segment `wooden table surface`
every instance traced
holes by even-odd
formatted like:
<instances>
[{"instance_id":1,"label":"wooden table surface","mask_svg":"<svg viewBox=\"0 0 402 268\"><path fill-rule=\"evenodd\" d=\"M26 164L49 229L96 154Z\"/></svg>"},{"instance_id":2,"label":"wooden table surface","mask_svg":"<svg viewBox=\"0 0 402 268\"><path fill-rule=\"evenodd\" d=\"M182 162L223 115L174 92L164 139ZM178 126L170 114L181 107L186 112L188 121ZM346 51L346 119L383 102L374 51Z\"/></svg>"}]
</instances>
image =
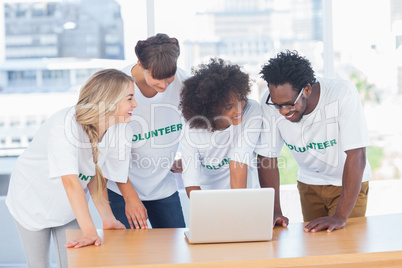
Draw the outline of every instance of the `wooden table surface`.
<instances>
[{"instance_id":1,"label":"wooden table surface","mask_svg":"<svg viewBox=\"0 0 402 268\"><path fill-rule=\"evenodd\" d=\"M402 214L384 215L349 219L345 228L332 232L305 233L303 229L304 223L291 223L287 228L275 227L272 242L259 242L208 244L193 245L188 243L184 235L185 229L116 230L98 230L104 239L104 244L99 247L91 246L78 249L68 249L69 266L74 268L85 267L129 267L138 266L167 267L171 266L188 267L229 267L312 267L338 267L342 266L351 267L402 267ZM67 230L67 241L80 236L80 230Z\"/></svg>"}]
</instances>

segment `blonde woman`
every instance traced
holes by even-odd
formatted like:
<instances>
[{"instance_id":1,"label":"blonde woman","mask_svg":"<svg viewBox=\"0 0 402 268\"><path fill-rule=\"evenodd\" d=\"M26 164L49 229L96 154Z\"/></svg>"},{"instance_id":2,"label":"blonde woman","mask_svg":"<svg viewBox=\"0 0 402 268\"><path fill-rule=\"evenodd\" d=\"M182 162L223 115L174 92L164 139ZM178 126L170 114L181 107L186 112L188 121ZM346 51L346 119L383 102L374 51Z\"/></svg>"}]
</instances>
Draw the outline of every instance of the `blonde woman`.
<instances>
[{"instance_id":1,"label":"blonde woman","mask_svg":"<svg viewBox=\"0 0 402 268\"><path fill-rule=\"evenodd\" d=\"M58 267L67 267L67 247L81 247L93 244L99 246L102 242L97 233L87 205L87 192L89 191L103 221L103 229L124 229L124 225L115 219L108 203L101 195L106 192L106 178L121 183L127 182L130 157L130 143L126 141L126 124L117 123L128 123L135 107L133 79L120 71L112 69L96 72L81 89L78 102L75 106L63 109L51 116L40 128L28 148L21 154L14 167L11 177L6 203L16 223L29 267L50 267L49 258L49 246L51 234L55 243ZM65 230L81 228L82 238L65 243Z\"/></svg>"}]
</instances>

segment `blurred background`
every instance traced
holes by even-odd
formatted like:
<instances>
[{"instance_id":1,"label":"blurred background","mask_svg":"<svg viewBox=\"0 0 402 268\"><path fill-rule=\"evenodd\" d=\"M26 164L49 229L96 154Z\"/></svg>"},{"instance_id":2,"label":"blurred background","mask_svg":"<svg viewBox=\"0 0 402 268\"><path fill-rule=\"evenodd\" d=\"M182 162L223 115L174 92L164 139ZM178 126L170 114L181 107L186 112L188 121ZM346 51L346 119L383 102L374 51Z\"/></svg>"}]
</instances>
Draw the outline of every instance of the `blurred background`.
<instances>
[{"instance_id":1,"label":"blurred background","mask_svg":"<svg viewBox=\"0 0 402 268\"><path fill-rule=\"evenodd\" d=\"M365 112L371 140L367 153L373 172L372 196L376 197L376 188L388 197L391 203L396 204L394 191L400 188L402 169L402 126L399 116L402 98L402 0L201 0L45 0L0 0L0 194L2 202L0 208L0 219L8 212L4 205L10 174L15 161L32 139L39 126L47 117L63 107L74 105L80 88L89 76L100 69L109 68L120 69L137 60L134 51L135 43L157 33L165 33L179 40L181 48L179 67L191 72L192 67L206 62L212 57L220 57L243 66L253 80L252 98L259 100L268 87L258 74L262 66L269 58L286 49L298 51L312 62L316 75L351 80L359 91ZM293 191L291 195L297 199L297 194L294 190L297 174L297 165L285 147L280 158L281 183ZM379 208L373 214L398 211L386 209L389 204L378 203L378 199L369 202L370 208ZM16 261L9 255L0 253L0 267ZM0 240L6 236L5 231L1 229ZM298 210L294 220L300 220Z\"/></svg>"},{"instance_id":2,"label":"blurred background","mask_svg":"<svg viewBox=\"0 0 402 268\"><path fill-rule=\"evenodd\" d=\"M74 104L81 86L91 74L102 68L121 68L137 60L134 51L135 43L157 33L165 33L178 39L181 46L180 67L190 72L192 67L208 61L210 57L220 57L243 66L254 82L251 98L259 100L267 88L258 74L261 67L269 58L286 49L298 51L310 60L317 75L351 80L359 90L366 114L372 142L368 154L376 179L400 179L402 165L401 142L402 126L399 122L397 113L402 94L402 0L336 0L210 0L196 1L174 0L63 0L29 1L1 0L0 8L0 194L5 195L9 175L15 159L29 143L40 124L51 114L63 107ZM286 174L282 183L294 183L296 178L291 157L285 149L282 172Z\"/></svg>"}]
</instances>

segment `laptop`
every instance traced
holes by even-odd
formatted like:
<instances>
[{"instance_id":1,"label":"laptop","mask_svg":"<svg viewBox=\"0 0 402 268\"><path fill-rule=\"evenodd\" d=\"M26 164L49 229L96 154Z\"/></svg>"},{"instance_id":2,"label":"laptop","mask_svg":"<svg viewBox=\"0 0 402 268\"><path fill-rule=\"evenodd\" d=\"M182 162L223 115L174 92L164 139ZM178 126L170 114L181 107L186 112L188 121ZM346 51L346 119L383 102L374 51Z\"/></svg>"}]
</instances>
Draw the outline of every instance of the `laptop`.
<instances>
[{"instance_id":1,"label":"laptop","mask_svg":"<svg viewBox=\"0 0 402 268\"><path fill-rule=\"evenodd\" d=\"M251 241L267 241L272 240L273 224L274 196L274 188L248 188L244 189L197 190L190 192L190 200L189 231L184 232L189 243L193 244L202 243L248 242Z\"/></svg>"}]
</instances>

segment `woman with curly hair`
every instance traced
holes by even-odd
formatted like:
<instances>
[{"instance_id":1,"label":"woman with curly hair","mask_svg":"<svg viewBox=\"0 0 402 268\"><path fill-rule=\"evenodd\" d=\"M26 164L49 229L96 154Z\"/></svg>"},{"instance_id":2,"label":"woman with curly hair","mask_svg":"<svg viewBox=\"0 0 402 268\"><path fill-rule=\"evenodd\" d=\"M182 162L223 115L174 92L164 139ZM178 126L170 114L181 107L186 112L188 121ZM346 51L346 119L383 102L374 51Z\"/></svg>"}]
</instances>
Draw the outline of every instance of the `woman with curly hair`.
<instances>
[{"instance_id":1,"label":"woman with curly hair","mask_svg":"<svg viewBox=\"0 0 402 268\"><path fill-rule=\"evenodd\" d=\"M260 105L255 101L246 98L250 91L250 82L248 74L244 73L238 65L226 62L222 59L211 59L208 64L201 64L198 69L193 69L193 76L185 81L182 89L180 107L186 122L184 130L184 135L180 142L182 152L183 180L188 197L192 190L258 187L258 177L254 162L256 158L253 152L261 130L262 118Z\"/></svg>"}]
</instances>

